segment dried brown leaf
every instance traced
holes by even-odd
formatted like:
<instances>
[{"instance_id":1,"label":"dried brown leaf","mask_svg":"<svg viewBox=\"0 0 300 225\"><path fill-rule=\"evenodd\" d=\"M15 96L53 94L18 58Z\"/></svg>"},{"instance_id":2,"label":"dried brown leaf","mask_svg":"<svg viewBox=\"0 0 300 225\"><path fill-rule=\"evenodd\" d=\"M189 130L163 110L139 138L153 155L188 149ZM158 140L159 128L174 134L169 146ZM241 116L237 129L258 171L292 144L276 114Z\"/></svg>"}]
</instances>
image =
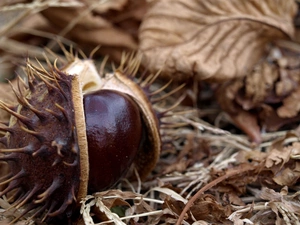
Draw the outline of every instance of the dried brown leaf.
<instances>
[{"instance_id":1,"label":"dried brown leaf","mask_svg":"<svg viewBox=\"0 0 300 225\"><path fill-rule=\"evenodd\" d=\"M255 150L251 150L253 151L239 151L235 158L240 163L245 163L251 161L251 162L255 162L259 163L265 160L266 156L266 153L264 152L259 151Z\"/></svg>"},{"instance_id":2,"label":"dried brown leaf","mask_svg":"<svg viewBox=\"0 0 300 225\"><path fill-rule=\"evenodd\" d=\"M299 180L300 176L300 162L292 158L292 156L296 155L295 159L300 151L300 143L295 141L292 145L285 147L280 146L280 144L283 145L283 140L281 141L279 140L272 145L277 147L271 149L266 158L265 165L266 169L270 169L273 174L272 180L277 184L282 186L286 185L287 186L291 186L295 184Z\"/></svg>"},{"instance_id":3,"label":"dried brown leaf","mask_svg":"<svg viewBox=\"0 0 300 225\"><path fill-rule=\"evenodd\" d=\"M300 176L300 163L298 162L295 163L295 168L291 169L292 168L287 168L283 169L280 173L275 176L274 176L273 180L278 184L282 186L286 185L291 186L293 185L299 180Z\"/></svg>"},{"instance_id":4,"label":"dried brown leaf","mask_svg":"<svg viewBox=\"0 0 300 225\"><path fill-rule=\"evenodd\" d=\"M205 194L205 195L198 199L193 205L190 209L190 210L187 214L185 220L191 222L195 219L198 221L199 220L203 220L209 222L220 222L225 220L227 216L231 214L230 207L227 205L223 205L218 202L215 198L215 197L209 194ZM164 210L167 209L171 212L170 215L179 215L182 210L184 206L183 202L175 200L175 199L169 197L165 199L165 201L163 205Z\"/></svg>"},{"instance_id":5,"label":"dried brown leaf","mask_svg":"<svg viewBox=\"0 0 300 225\"><path fill-rule=\"evenodd\" d=\"M245 99L237 99L238 103L240 103L240 104L244 110L248 110L254 108L259 102L259 104L263 101L264 101L267 96L270 95L270 92L273 91L273 86L279 75L278 72L274 66L266 62L263 62L259 67L255 67L251 75L252 76L246 76L245 79Z\"/></svg>"},{"instance_id":6,"label":"dried brown leaf","mask_svg":"<svg viewBox=\"0 0 300 225\"><path fill-rule=\"evenodd\" d=\"M184 207L184 206L183 202L179 201L176 200L170 197L167 197L165 200L163 205L162 205L164 212L166 215L166 216L170 215L170 217L173 217L180 214L180 213Z\"/></svg>"},{"instance_id":7,"label":"dried brown leaf","mask_svg":"<svg viewBox=\"0 0 300 225\"><path fill-rule=\"evenodd\" d=\"M229 1L209 0L211 1L201 0L186 1L184 0L167 0L165 1L154 1L152 6L146 15L140 29L140 49L145 57L144 63L152 70L158 70L162 69L162 73L168 76L173 76L178 79L184 79L195 76L199 80L207 79L220 80L224 80L244 76L260 58L264 52L265 44L276 39L288 38L294 36L293 17L297 9L294 0L280 0L275 3L271 0L263 1L252 1L248 0L244 1L237 0Z\"/></svg>"},{"instance_id":8,"label":"dried brown leaf","mask_svg":"<svg viewBox=\"0 0 300 225\"><path fill-rule=\"evenodd\" d=\"M239 109L237 109L237 113L236 114L232 114L231 117L236 126L243 130L250 138L253 142L260 143L261 141L260 128L258 124L257 117L255 114L250 113L250 112Z\"/></svg>"},{"instance_id":9,"label":"dried brown leaf","mask_svg":"<svg viewBox=\"0 0 300 225\"><path fill-rule=\"evenodd\" d=\"M234 124L246 133L250 137L252 141L259 143L261 141L260 128L257 119L257 115L245 110L238 104L236 100L241 88L243 88L243 79L238 79L230 82L225 82L219 86L216 92L216 97L219 104L223 110L229 114Z\"/></svg>"},{"instance_id":10,"label":"dried brown leaf","mask_svg":"<svg viewBox=\"0 0 300 225\"><path fill-rule=\"evenodd\" d=\"M214 196L207 194L202 197L198 199L190 209L193 216L196 220L204 220L208 222L223 222L231 213L230 206L228 205L223 205L218 202Z\"/></svg>"},{"instance_id":11,"label":"dried brown leaf","mask_svg":"<svg viewBox=\"0 0 300 225\"><path fill-rule=\"evenodd\" d=\"M223 193L229 194L229 196L232 192L234 195L238 196L245 193L247 184L253 183L257 178L257 172L255 169L257 166L253 164L248 163L244 163L239 165L240 170L246 169L250 167L253 167L246 174L246 175L242 173L231 177L230 178L225 180L220 184L218 186L218 192ZM230 174L233 170L238 169L236 168L231 168L226 171L226 174Z\"/></svg>"},{"instance_id":12,"label":"dried brown leaf","mask_svg":"<svg viewBox=\"0 0 300 225\"><path fill-rule=\"evenodd\" d=\"M283 105L277 109L277 112L280 117L284 118L288 118L295 117L300 111L300 86L299 88L286 98L282 101Z\"/></svg>"},{"instance_id":13,"label":"dried brown leaf","mask_svg":"<svg viewBox=\"0 0 300 225\"><path fill-rule=\"evenodd\" d=\"M282 166L287 162L288 162L290 158L291 148L284 148L279 150L275 148L270 151L270 153L266 159L266 163L265 164L266 168L270 168L276 165Z\"/></svg>"},{"instance_id":14,"label":"dried brown leaf","mask_svg":"<svg viewBox=\"0 0 300 225\"><path fill-rule=\"evenodd\" d=\"M67 32L70 37L74 40L85 42L95 45L100 44L104 45L121 46L129 48L136 48L136 44L132 37L128 34L120 29L116 27L112 26L111 22L99 16L95 16L91 13L87 13L88 9L86 8L72 9L74 8L48 8L47 10L43 11L43 15L47 18L58 28L63 29L72 21L76 18L82 17L78 21L78 23ZM86 16L80 16L84 14Z\"/></svg>"},{"instance_id":15,"label":"dried brown leaf","mask_svg":"<svg viewBox=\"0 0 300 225\"><path fill-rule=\"evenodd\" d=\"M300 45L289 41L277 41L270 49L268 56L253 68L254 69L243 78L236 79L220 84L216 92L216 96L221 107L225 111L229 114L237 126L243 130L252 140L257 141L260 134L260 130L272 131L276 131L285 125L294 129L294 124L300 120L300 107L299 103L300 89L300 68L299 70ZM256 124L256 129L249 129L254 127L250 124L249 126L243 121L246 121L246 116L254 121L253 124ZM239 117L245 117L245 118L238 121Z\"/></svg>"},{"instance_id":16,"label":"dried brown leaf","mask_svg":"<svg viewBox=\"0 0 300 225\"><path fill-rule=\"evenodd\" d=\"M299 192L296 193L292 195L286 195L264 187L260 193L261 198L269 201L268 204L276 215L276 224L299 224L300 209L300 205L298 199L297 199L299 196Z\"/></svg>"},{"instance_id":17,"label":"dried brown leaf","mask_svg":"<svg viewBox=\"0 0 300 225\"><path fill-rule=\"evenodd\" d=\"M54 7L48 8L41 13L52 25L57 30L54 32L61 36L66 37L77 43L80 47L86 51L90 51L101 44L100 53L109 55L114 60L119 60L123 51L131 51L137 49L137 31L143 16L147 7L146 1L144 0L139 1L125 0L104 1L84 0L80 0L85 6L74 8Z\"/></svg>"}]
</instances>

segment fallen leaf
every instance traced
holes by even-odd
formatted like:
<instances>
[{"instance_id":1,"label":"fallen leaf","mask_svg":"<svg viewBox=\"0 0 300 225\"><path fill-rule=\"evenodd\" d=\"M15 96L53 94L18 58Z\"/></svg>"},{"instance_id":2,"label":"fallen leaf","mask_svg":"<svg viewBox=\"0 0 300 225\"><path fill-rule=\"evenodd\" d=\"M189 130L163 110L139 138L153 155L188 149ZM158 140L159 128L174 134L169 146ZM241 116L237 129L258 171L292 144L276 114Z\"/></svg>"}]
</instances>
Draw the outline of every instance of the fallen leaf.
<instances>
[{"instance_id":1,"label":"fallen leaf","mask_svg":"<svg viewBox=\"0 0 300 225\"><path fill-rule=\"evenodd\" d=\"M223 205L216 200L214 196L207 194L197 200L191 208L191 213L196 220L204 220L208 222L215 223L224 221L231 214L231 210L229 205Z\"/></svg>"},{"instance_id":2,"label":"fallen leaf","mask_svg":"<svg viewBox=\"0 0 300 225\"><path fill-rule=\"evenodd\" d=\"M205 194L205 195L198 199L193 205L190 209L190 210L187 214L187 218L185 218L185 220L191 222L195 219L196 221L203 220L212 223L222 222L222 221L226 220L226 217L230 215L231 211L229 205L223 205L216 200L214 196L207 194ZM179 215L182 210L184 206L183 202L176 200L172 198L168 197L169 198L166 198L162 208L166 209L166 208L170 210L171 214L178 215Z\"/></svg>"},{"instance_id":3,"label":"fallen leaf","mask_svg":"<svg viewBox=\"0 0 300 225\"><path fill-rule=\"evenodd\" d=\"M177 79L184 80L194 77L199 80L207 79L220 81L245 76L260 59L264 53L266 43L279 39L287 39L294 36L293 18L297 10L297 6L293 0L284 0L276 1L276 5L273 0L259 1L254 1L248 0L244 1L236 0L223 2L218 0L194 0L190 1L180 0L167 0L165 1L153 1L152 6L147 12L141 25L139 34L140 44L139 48L144 57L144 64L151 70L157 71L161 69L163 75Z\"/></svg>"},{"instance_id":4,"label":"fallen leaf","mask_svg":"<svg viewBox=\"0 0 300 225\"><path fill-rule=\"evenodd\" d=\"M287 168L283 169L280 173L274 176L273 180L278 184L282 186L287 185L287 186L291 186L295 184L299 180L300 176L300 163L298 162L295 163L295 168L291 169L292 168Z\"/></svg>"},{"instance_id":5,"label":"fallen leaf","mask_svg":"<svg viewBox=\"0 0 300 225\"><path fill-rule=\"evenodd\" d=\"M279 74L274 65L272 65L266 62L263 62L260 67L255 67L251 75L245 77L245 97L244 99L238 98L237 100L244 110L248 110L253 108L263 101L272 93L274 86L273 88L275 81L279 78Z\"/></svg>"},{"instance_id":6,"label":"fallen leaf","mask_svg":"<svg viewBox=\"0 0 300 225\"><path fill-rule=\"evenodd\" d=\"M283 118L289 118L297 116L300 110L300 86L299 88L282 101L283 105L284 106L279 107L277 110L278 115Z\"/></svg>"},{"instance_id":7,"label":"fallen leaf","mask_svg":"<svg viewBox=\"0 0 300 225\"><path fill-rule=\"evenodd\" d=\"M262 152L257 150L254 150L250 151L239 151L236 156L236 160L240 163L253 162L259 163L265 160L267 154L264 152Z\"/></svg>"},{"instance_id":8,"label":"fallen leaf","mask_svg":"<svg viewBox=\"0 0 300 225\"><path fill-rule=\"evenodd\" d=\"M291 145L284 147L284 138L273 143L271 147L270 151L267 152L268 155L265 160L265 170L269 170L273 172L272 180L277 184L281 186L291 186L297 183L300 178L300 162L296 160L291 156L297 155L300 150L300 142L295 142ZM292 136L292 132L285 137Z\"/></svg>"},{"instance_id":9,"label":"fallen leaf","mask_svg":"<svg viewBox=\"0 0 300 225\"><path fill-rule=\"evenodd\" d=\"M266 162L265 164L266 168L270 168L277 165L282 166L287 162L289 161L290 157L291 149L289 148L284 148L280 150L279 150L275 148L271 150L267 158L266 157Z\"/></svg>"},{"instance_id":10,"label":"fallen leaf","mask_svg":"<svg viewBox=\"0 0 300 225\"><path fill-rule=\"evenodd\" d=\"M261 198L269 201L268 204L276 215L276 224L299 224L300 209L300 205L298 200L299 194L299 192L295 193L296 194L285 195L268 188L263 188L261 192L259 197L261 197Z\"/></svg>"},{"instance_id":11,"label":"fallen leaf","mask_svg":"<svg viewBox=\"0 0 300 225\"><path fill-rule=\"evenodd\" d=\"M231 117L236 126L243 130L250 138L253 142L258 143L262 142L261 141L260 128L258 124L257 116L254 114L250 113L250 112L239 109L235 114L231 114Z\"/></svg>"},{"instance_id":12,"label":"fallen leaf","mask_svg":"<svg viewBox=\"0 0 300 225\"><path fill-rule=\"evenodd\" d=\"M236 79L220 84L216 92L217 99L222 109L228 113L237 126L245 132L252 140L257 142L260 138L261 131L276 131L286 125L292 129L294 124L300 121L300 80L299 76L300 72L299 65L300 49L300 45L290 41L278 41L270 47L268 56L254 67L251 72L246 75L246 77ZM248 124L245 121L250 119L254 122ZM254 130L254 124L256 127Z\"/></svg>"},{"instance_id":13,"label":"fallen leaf","mask_svg":"<svg viewBox=\"0 0 300 225\"><path fill-rule=\"evenodd\" d=\"M113 60L120 61L122 52L127 51L133 51L137 49L137 35L139 26L143 16L147 8L146 0L137 1L129 0L96 1L92 0L81 0L84 6L75 8L67 7L50 7L44 10L42 14L52 25L53 28L57 30L54 32L77 43L80 48L86 51L92 51L95 47L100 46L99 52L104 55L109 55Z\"/></svg>"}]
</instances>

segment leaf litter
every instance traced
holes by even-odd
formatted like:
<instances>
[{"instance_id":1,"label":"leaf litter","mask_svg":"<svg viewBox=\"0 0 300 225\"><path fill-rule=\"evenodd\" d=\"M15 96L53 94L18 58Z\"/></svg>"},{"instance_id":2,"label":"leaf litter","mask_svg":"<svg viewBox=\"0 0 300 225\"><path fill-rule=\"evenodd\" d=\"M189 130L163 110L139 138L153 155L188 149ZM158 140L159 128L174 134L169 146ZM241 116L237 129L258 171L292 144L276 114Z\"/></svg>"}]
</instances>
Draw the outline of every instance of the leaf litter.
<instances>
[{"instance_id":1,"label":"leaf litter","mask_svg":"<svg viewBox=\"0 0 300 225\"><path fill-rule=\"evenodd\" d=\"M93 57L101 62L101 55L109 55L117 64L122 52L139 50L143 54L147 70L154 72L160 70L165 79L171 77L176 80L188 80L186 86L178 95L186 94L185 100L165 117L162 124L162 136L164 144L158 164L146 181L140 181L137 174L136 181L124 179L113 189L88 195L81 202L80 219L73 224L207 224L300 224L299 182L300 178L299 105L299 46L294 39L297 28L292 21L297 9L296 1L232 1L222 4L217 1L171 1L145 1L115 0L98 2L93 0L47 1L24 1L20 0L1 5L0 45L1 65L10 65L1 69L1 79L5 75L12 79L14 72L22 73L19 69L25 56L43 60L46 46L63 59L56 42L82 49L87 53L97 46L102 45ZM23 209L14 209L4 196L0 201L0 224L7 224L10 219L20 214ZM13 101L9 83L0 83L1 101ZM170 96L157 107L158 111L173 106L179 96ZM24 218L17 224L41 224L38 220ZM1 121L8 122L8 117L1 110L0 115ZM1 176L7 173L6 164L1 164ZM199 86L189 85L192 77ZM158 80L153 86L159 87L163 81ZM53 62L55 57L49 56Z\"/></svg>"}]
</instances>

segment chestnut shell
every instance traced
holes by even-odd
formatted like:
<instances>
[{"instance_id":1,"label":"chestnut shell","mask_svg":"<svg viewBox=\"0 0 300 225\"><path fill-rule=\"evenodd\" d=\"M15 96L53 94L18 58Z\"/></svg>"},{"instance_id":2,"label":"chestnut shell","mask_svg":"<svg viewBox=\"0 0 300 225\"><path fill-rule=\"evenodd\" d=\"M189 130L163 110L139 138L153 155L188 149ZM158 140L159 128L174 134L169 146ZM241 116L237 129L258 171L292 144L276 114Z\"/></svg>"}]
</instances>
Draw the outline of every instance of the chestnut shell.
<instances>
[{"instance_id":1,"label":"chestnut shell","mask_svg":"<svg viewBox=\"0 0 300 225\"><path fill-rule=\"evenodd\" d=\"M28 62L27 66L28 86L25 91L15 92L20 104L15 108L0 102L0 107L12 114L8 127L1 127L1 131L7 131L6 136L0 140L6 144L6 148L0 150L0 160L9 162L12 174L7 175L8 179L0 183L7 186L0 194L13 193L12 199L16 208L26 205L25 210L15 221L30 211L34 211L32 216L43 215L42 220L52 217L66 216L70 217L74 209L79 206L80 201L90 192L99 191L112 186L125 174L131 163L137 170L141 179L145 178L155 165L158 159L161 145L158 122L156 115L148 98L140 87L119 69L115 73L99 76L92 61L75 59L61 71L54 66L49 72L42 67L37 67ZM101 157L113 157L108 153L103 154L96 151L90 154L87 147L96 148L103 146L100 140L95 146L91 136L87 138L86 128L95 125L94 121L85 123L89 116L84 114L84 106L92 91L104 90L107 99L117 94L125 103L125 109L129 112L120 112L120 116L113 119L125 121L117 132L124 132L124 136L117 135L112 139L117 140L116 146L111 147L104 144L104 147L115 151L126 142L130 140L125 148L119 151L123 158L128 158L123 165L120 162L119 169L114 168L114 178L100 183L110 176L106 170L109 163L102 159L105 170L95 170L100 162L95 158L99 153ZM110 113L116 114L117 104L113 104ZM114 101L106 100L100 100L102 105L116 101L113 97ZM127 135L127 131L135 135ZM110 118L107 113L105 120ZM84 95L87 96L84 103ZM86 106L91 110L92 106ZM125 125L129 126L128 130ZM96 171L96 175L92 174Z\"/></svg>"},{"instance_id":2,"label":"chestnut shell","mask_svg":"<svg viewBox=\"0 0 300 225\"><path fill-rule=\"evenodd\" d=\"M46 80L42 82L36 78L29 81L29 89L19 96L19 104L11 117L7 136L7 148L0 151L6 154L1 158L8 162L11 172L9 176L7 187L0 194L3 195L13 190L16 190L13 196L15 208L19 208L26 204L28 204L21 215L25 214L33 209L37 208L47 210L44 219L48 217L55 217L64 213L70 217L75 206L76 194L79 190L80 176L80 156L76 130L74 125L75 121L72 98L72 77L64 74L57 71L53 73L51 77L56 79L56 85L52 84Z\"/></svg>"}]
</instances>

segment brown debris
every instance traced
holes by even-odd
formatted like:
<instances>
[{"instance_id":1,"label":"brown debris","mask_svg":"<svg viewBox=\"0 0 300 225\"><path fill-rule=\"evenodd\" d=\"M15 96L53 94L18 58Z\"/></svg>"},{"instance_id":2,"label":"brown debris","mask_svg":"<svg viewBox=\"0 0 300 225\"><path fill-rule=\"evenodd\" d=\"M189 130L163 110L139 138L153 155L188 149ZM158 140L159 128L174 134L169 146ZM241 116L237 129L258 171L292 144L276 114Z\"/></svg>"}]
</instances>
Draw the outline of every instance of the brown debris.
<instances>
[{"instance_id":1,"label":"brown debris","mask_svg":"<svg viewBox=\"0 0 300 225\"><path fill-rule=\"evenodd\" d=\"M186 142L182 148L182 149L180 153L177 158L176 156L176 161L173 162L169 159L170 165L165 167L163 174L167 174L175 171L179 172L183 172L184 171L191 165L195 164L195 163L205 159L206 159L207 161L210 154L209 142L208 144L205 140L198 140L193 133L192 135L187 135L186 140Z\"/></svg>"},{"instance_id":2,"label":"brown debris","mask_svg":"<svg viewBox=\"0 0 300 225\"><path fill-rule=\"evenodd\" d=\"M300 107L299 103L300 89L300 81L299 76L300 72L298 60L300 56L299 52L300 46L294 43L281 41L271 47L269 56L256 66L246 77L221 84L216 92L216 96L223 110L229 113L236 125L249 135L252 140L256 142L260 142L260 136L261 130L270 131L275 131L286 125L294 123L300 119ZM250 123L245 122L253 120Z\"/></svg>"}]
</instances>

